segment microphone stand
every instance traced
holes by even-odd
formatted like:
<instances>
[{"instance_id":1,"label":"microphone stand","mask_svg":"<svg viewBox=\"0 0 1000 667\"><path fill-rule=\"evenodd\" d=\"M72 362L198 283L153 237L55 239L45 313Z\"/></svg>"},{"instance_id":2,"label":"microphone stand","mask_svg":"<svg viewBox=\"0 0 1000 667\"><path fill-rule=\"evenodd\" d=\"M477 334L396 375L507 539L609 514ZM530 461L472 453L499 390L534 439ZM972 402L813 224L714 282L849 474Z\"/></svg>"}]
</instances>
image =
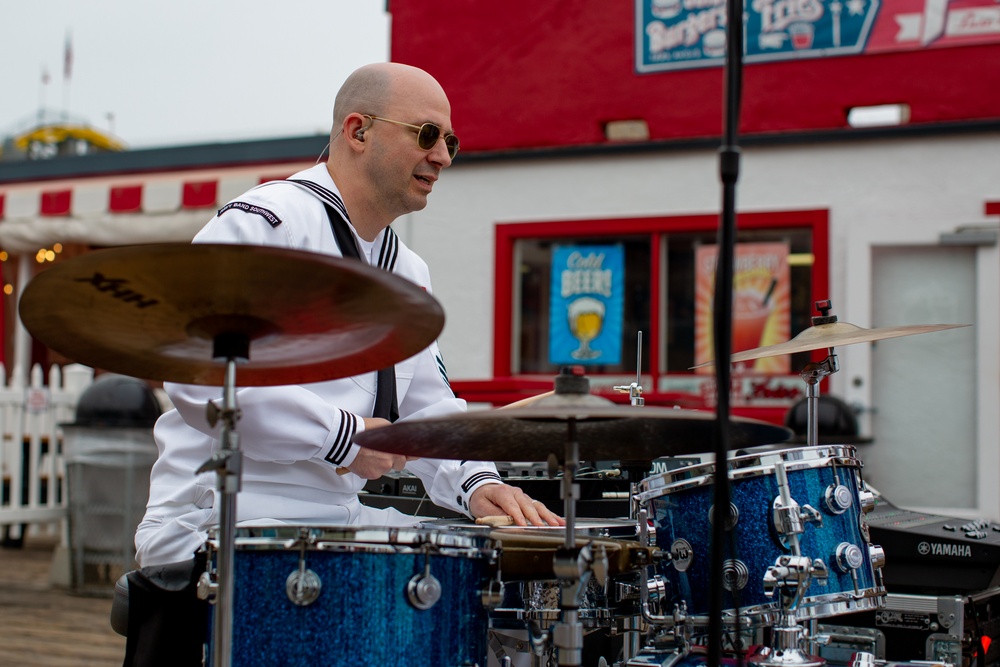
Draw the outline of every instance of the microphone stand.
<instances>
[{"instance_id":1,"label":"microphone stand","mask_svg":"<svg viewBox=\"0 0 1000 667\"><path fill-rule=\"evenodd\" d=\"M715 516L720 518L728 515L730 496L728 465L731 374L732 307L735 235L735 199L740 153L737 141L740 111L743 40L743 0L727 0L727 42L725 76L725 110L723 143L720 148L720 174L722 185L722 211L718 236L718 256L714 300L714 348L717 394L717 409L715 446L714 497ZM722 644L723 577L728 528L725 520L713 521L712 538L709 635L708 642L708 666L713 667L720 665Z\"/></svg>"}]
</instances>

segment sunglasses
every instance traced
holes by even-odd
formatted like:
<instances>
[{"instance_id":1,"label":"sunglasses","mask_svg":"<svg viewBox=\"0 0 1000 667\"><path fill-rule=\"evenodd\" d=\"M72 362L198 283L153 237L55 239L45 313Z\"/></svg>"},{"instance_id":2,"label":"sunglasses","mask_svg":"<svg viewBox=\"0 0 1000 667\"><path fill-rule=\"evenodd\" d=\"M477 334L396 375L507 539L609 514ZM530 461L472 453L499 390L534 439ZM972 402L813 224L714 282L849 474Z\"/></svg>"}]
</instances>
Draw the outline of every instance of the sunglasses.
<instances>
[{"instance_id":1,"label":"sunglasses","mask_svg":"<svg viewBox=\"0 0 1000 667\"><path fill-rule=\"evenodd\" d=\"M361 115L374 121L381 121L406 127L416 130L418 146L423 150L429 151L433 149L442 135L450 158L454 159L459 149L459 139L453 134L443 134L440 127L432 123L424 123L420 126L412 124L375 116L366 114Z\"/></svg>"}]
</instances>

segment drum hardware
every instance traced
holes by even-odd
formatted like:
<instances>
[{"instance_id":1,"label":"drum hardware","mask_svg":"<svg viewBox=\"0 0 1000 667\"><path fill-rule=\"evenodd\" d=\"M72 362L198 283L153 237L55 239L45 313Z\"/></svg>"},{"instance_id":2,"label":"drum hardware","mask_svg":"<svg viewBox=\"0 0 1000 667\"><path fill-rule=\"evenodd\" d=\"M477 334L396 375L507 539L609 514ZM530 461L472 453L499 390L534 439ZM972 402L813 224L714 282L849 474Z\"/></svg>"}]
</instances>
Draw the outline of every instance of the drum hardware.
<instances>
[{"instance_id":1,"label":"drum hardware","mask_svg":"<svg viewBox=\"0 0 1000 667\"><path fill-rule=\"evenodd\" d=\"M629 396L630 405L634 407L639 407L644 406L644 398L642 398L643 389L641 383L641 362L642 340L642 333L641 329L638 333L637 344L636 381L626 386L612 386L613 390L630 395Z\"/></svg>"},{"instance_id":2,"label":"drum hardware","mask_svg":"<svg viewBox=\"0 0 1000 667\"><path fill-rule=\"evenodd\" d=\"M765 595L772 597L776 592L780 602L779 620L771 630L772 646L766 647L750 658L749 663L766 667L822 667L826 661L807 654L801 648L805 634L794 613L813 580L826 586L828 571L822 559L802 555L799 537L805 530L802 520L816 521L822 526L822 517L812 508L806 505L802 509L810 512L802 512L791 496L784 462L779 462L774 465L780 497L774 500L774 518L785 547L790 550L792 554L779 556L774 565L768 568L763 581Z\"/></svg>"},{"instance_id":3,"label":"drum hardware","mask_svg":"<svg viewBox=\"0 0 1000 667\"><path fill-rule=\"evenodd\" d=\"M527 407L470 412L442 419L404 421L356 435L354 442L373 449L420 457L493 460L546 461L551 476L562 470L560 495L563 501L565 522L565 542L552 560L561 586L561 619L548 635L559 653L559 665L580 665L583 637L577 599L589 576L594 561L575 545L576 504L580 494L576 475L582 451L588 460L624 459L643 461L643 470L648 470L652 460L668 448L699 452L711 436L714 416L709 413L668 409L622 407L589 393L589 382L580 369L567 369L555 378L553 395L539 399ZM756 420L732 419L734 446L748 446L748 441L781 441L789 437L789 430ZM598 563L598 576L603 565Z\"/></svg>"},{"instance_id":4,"label":"drum hardware","mask_svg":"<svg viewBox=\"0 0 1000 667\"><path fill-rule=\"evenodd\" d=\"M431 573L430 545L425 543L423 547L424 563L424 573L414 575L407 584L406 592L408 601L416 608L422 610L427 610L434 606L440 599L442 594L441 582Z\"/></svg>"},{"instance_id":5,"label":"drum hardware","mask_svg":"<svg viewBox=\"0 0 1000 667\"><path fill-rule=\"evenodd\" d=\"M285 585L286 594L291 602L298 606L307 606L313 603L318 599L321 592L322 584L320 577L312 570L306 567L306 548L315 542L307 528L301 528L295 541L286 545L291 548L299 544L299 557L298 568L288 575Z\"/></svg>"},{"instance_id":6,"label":"drum hardware","mask_svg":"<svg viewBox=\"0 0 1000 667\"><path fill-rule=\"evenodd\" d=\"M808 504L801 506L791 497L788 487L787 473L783 462L779 462L774 465L779 493L772 503L773 524L778 536L779 540L785 548L791 550L795 555L799 555L797 536L804 533L804 523L815 523L821 527L823 523L822 515L815 509Z\"/></svg>"},{"instance_id":7,"label":"drum hardware","mask_svg":"<svg viewBox=\"0 0 1000 667\"><path fill-rule=\"evenodd\" d=\"M232 655L233 561L237 495L241 488L242 459L235 427L240 415L236 402L236 368L240 364L240 382L246 386L298 384L352 376L388 366L416 354L432 342L443 328L444 313L437 301L415 285L376 268L316 253L264 246L177 243L122 247L92 252L58 264L35 277L25 289L19 308L21 320L35 338L67 357L101 369L145 379L222 387L222 404L208 403L205 416L211 427L221 422L220 447L196 472L215 471L221 499L219 507L220 547L215 572L198 586L205 599L215 599L214 666L229 667Z\"/></svg>"},{"instance_id":8,"label":"drum hardware","mask_svg":"<svg viewBox=\"0 0 1000 667\"><path fill-rule=\"evenodd\" d=\"M551 633L553 645L558 651L558 663L560 665L582 665L583 633L583 626L578 615L589 578L595 578L599 586L606 589L608 572L608 560L603 546L587 544L580 548L564 548L557 551L553 561L553 567L559 580L560 590L560 621L553 626ZM568 534L568 539L572 539L572 534Z\"/></svg>"}]
</instances>

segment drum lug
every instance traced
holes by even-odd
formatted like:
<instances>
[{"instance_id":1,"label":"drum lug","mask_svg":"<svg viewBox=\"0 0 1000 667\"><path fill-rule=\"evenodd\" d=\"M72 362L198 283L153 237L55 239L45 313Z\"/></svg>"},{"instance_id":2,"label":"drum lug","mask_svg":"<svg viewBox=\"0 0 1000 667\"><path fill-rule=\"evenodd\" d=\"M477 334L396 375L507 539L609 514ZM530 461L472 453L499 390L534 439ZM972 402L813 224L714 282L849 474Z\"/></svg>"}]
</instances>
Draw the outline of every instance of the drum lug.
<instances>
[{"instance_id":1,"label":"drum lug","mask_svg":"<svg viewBox=\"0 0 1000 667\"><path fill-rule=\"evenodd\" d=\"M196 594L199 599L207 601L210 604L216 604L219 585L212 574L208 572L203 572L199 577L196 587Z\"/></svg>"},{"instance_id":2,"label":"drum lug","mask_svg":"<svg viewBox=\"0 0 1000 667\"><path fill-rule=\"evenodd\" d=\"M728 511L725 520L725 531L733 531L739 520L739 509L734 503L730 503ZM709 508L709 522L714 524L714 505Z\"/></svg>"},{"instance_id":3,"label":"drum lug","mask_svg":"<svg viewBox=\"0 0 1000 667\"><path fill-rule=\"evenodd\" d=\"M826 488L824 496L824 502L828 511L835 515L839 515L850 509L853 503L853 498L849 488L842 484L832 484Z\"/></svg>"},{"instance_id":4,"label":"drum lug","mask_svg":"<svg viewBox=\"0 0 1000 667\"><path fill-rule=\"evenodd\" d=\"M741 590L746 587L749 580L749 570L745 563L737 559L729 559L724 562L723 569L723 585L725 589L731 592Z\"/></svg>"},{"instance_id":5,"label":"drum lug","mask_svg":"<svg viewBox=\"0 0 1000 667\"><path fill-rule=\"evenodd\" d=\"M886 559L884 551L881 546L869 544L868 549L871 562L874 569L880 569L885 565Z\"/></svg>"},{"instance_id":6,"label":"drum lug","mask_svg":"<svg viewBox=\"0 0 1000 667\"><path fill-rule=\"evenodd\" d=\"M874 510L876 505L876 499L874 494L866 489L859 492L860 508L862 514L867 514Z\"/></svg>"},{"instance_id":7,"label":"drum lug","mask_svg":"<svg viewBox=\"0 0 1000 667\"><path fill-rule=\"evenodd\" d=\"M485 609L491 611L501 604L503 600L504 588L504 583L495 579L491 579L487 584L480 594L481 603Z\"/></svg>"},{"instance_id":8,"label":"drum lug","mask_svg":"<svg viewBox=\"0 0 1000 667\"><path fill-rule=\"evenodd\" d=\"M320 595L322 586L320 577L310 569L302 567L290 573L286 580L286 593L290 601L299 606L308 606L315 602Z\"/></svg>"},{"instance_id":9,"label":"drum lug","mask_svg":"<svg viewBox=\"0 0 1000 667\"><path fill-rule=\"evenodd\" d=\"M863 566L864 562L864 558L862 550L856 545L846 542L842 542L837 547L835 555L835 562L838 569L845 574L853 572Z\"/></svg>"},{"instance_id":10,"label":"drum lug","mask_svg":"<svg viewBox=\"0 0 1000 667\"><path fill-rule=\"evenodd\" d=\"M439 600L442 594L442 588L439 580L428 572L423 574L414 575L407 584L407 596L410 603L416 608L422 610L427 610L434 606Z\"/></svg>"},{"instance_id":11,"label":"drum lug","mask_svg":"<svg viewBox=\"0 0 1000 667\"><path fill-rule=\"evenodd\" d=\"M410 603L416 608L423 611L430 609L441 599L442 589L440 582L430 571L430 546L425 544L423 549L424 561L424 571L413 576L407 584L407 597Z\"/></svg>"}]
</instances>

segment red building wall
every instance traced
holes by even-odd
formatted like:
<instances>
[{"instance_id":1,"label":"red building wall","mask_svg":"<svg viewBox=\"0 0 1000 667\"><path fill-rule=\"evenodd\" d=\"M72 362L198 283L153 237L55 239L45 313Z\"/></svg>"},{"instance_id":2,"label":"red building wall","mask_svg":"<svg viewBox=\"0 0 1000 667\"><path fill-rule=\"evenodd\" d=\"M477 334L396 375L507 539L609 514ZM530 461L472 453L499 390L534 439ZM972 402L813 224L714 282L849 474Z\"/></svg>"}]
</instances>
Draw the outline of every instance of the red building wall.
<instances>
[{"instance_id":1,"label":"red building wall","mask_svg":"<svg viewBox=\"0 0 1000 667\"><path fill-rule=\"evenodd\" d=\"M453 103L453 119L464 152L604 144L604 124L610 120L646 119L652 141L717 136L722 134L724 77L723 67L638 74L635 65L635 2L628 0L504 0L496 3L479 0L393 0L388 4L392 16L391 59L423 67L441 80ZM1000 119L1000 42L899 52L800 59L792 61L746 64L744 72L740 134L828 130L847 127L847 111L853 107L905 102L911 109L911 124Z\"/></svg>"}]
</instances>

